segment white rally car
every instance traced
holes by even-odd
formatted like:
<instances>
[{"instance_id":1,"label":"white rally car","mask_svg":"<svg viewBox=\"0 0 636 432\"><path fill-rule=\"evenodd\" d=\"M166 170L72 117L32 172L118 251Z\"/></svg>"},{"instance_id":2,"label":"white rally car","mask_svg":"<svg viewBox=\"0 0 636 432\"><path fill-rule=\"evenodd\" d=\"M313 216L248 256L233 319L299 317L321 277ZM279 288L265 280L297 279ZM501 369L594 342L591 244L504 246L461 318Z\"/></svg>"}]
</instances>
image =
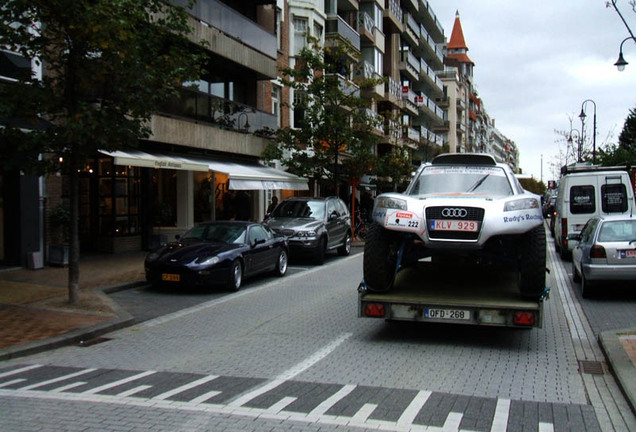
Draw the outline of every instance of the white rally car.
<instances>
[{"instance_id":1,"label":"white rally car","mask_svg":"<svg viewBox=\"0 0 636 432\"><path fill-rule=\"evenodd\" d=\"M440 264L449 264L450 270L459 266L496 266L517 271L521 297L537 299L545 293L546 241L539 197L523 189L507 164L498 163L488 154L456 153L440 155L419 168L405 193L384 193L376 198L372 215L373 221L365 242L363 271L365 284L370 291L385 292L392 288L397 272L401 267L425 258Z\"/></svg>"}]
</instances>

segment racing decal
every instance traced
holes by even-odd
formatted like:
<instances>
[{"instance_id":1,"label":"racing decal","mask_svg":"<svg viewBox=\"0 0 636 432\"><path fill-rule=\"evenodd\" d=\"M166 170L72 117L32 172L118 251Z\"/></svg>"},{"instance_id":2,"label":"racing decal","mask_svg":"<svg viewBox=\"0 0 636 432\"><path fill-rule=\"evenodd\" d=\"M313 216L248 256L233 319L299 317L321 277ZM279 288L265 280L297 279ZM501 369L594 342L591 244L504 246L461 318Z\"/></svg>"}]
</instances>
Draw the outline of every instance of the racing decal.
<instances>
[{"instance_id":1,"label":"racing decal","mask_svg":"<svg viewBox=\"0 0 636 432\"><path fill-rule=\"evenodd\" d=\"M422 220L418 215L412 212L403 210L395 210L387 212L384 223L385 227L404 231L421 232L423 228Z\"/></svg>"},{"instance_id":2,"label":"racing decal","mask_svg":"<svg viewBox=\"0 0 636 432\"><path fill-rule=\"evenodd\" d=\"M542 220L542 216L539 214L528 214L523 215L509 216L511 217L505 216L503 218L503 222L506 223L510 223L528 221L538 220Z\"/></svg>"}]
</instances>

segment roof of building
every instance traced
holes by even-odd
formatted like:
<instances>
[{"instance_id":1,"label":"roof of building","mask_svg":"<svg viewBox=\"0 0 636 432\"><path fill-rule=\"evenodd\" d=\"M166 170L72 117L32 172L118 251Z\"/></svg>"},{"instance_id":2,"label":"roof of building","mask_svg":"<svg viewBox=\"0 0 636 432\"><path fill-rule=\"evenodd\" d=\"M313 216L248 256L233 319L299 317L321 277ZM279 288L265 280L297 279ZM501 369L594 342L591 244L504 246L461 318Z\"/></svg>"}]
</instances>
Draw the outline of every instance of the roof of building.
<instances>
[{"instance_id":1,"label":"roof of building","mask_svg":"<svg viewBox=\"0 0 636 432\"><path fill-rule=\"evenodd\" d=\"M454 59L462 63L469 63L474 64L470 59L466 53L468 50L465 40L458 11L457 11L453 28L452 30L450 39L447 45L448 52L446 57ZM450 52L452 51L458 51L456 52Z\"/></svg>"}]
</instances>

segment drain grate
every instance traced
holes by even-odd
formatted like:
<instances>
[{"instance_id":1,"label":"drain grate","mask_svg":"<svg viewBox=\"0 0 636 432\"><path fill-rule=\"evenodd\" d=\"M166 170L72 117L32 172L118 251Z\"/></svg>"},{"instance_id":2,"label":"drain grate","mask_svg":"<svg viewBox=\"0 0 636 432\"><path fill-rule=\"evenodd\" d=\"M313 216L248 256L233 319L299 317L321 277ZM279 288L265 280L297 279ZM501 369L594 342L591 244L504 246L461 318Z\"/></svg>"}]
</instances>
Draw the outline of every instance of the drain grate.
<instances>
[{"instance_id":1,"label":"drain grate","mask_svg":"<svg viewBox=\"0 0 636 432\"><path fill-rule=\"evenodd\" d=\"M602 361L596 361L580 360L579 363L579 372L587 374L604 375L604 367Z\"/></svg>"},{"instance_id":2,"label":"drain grate","mask_svg":"<svg viewBox=\"0 0 636 432\"><path fill-rule=\"evenodd\" d=\"M95 338L81 341L76 344L76 346L83 347L87 347L112 340L109 338L101 337L97 337Z\"/></svg>"}]
</instances>

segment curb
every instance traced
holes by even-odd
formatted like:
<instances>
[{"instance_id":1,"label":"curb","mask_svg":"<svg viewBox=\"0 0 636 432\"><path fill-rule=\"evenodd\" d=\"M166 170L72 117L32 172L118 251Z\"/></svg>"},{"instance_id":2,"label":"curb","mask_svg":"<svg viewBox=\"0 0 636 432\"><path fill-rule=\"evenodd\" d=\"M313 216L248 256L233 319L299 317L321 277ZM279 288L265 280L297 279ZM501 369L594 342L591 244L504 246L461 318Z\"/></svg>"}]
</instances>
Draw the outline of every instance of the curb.
<instances>
[{"instance_id":1,"label":"curb","mask_svg":"<svg viewBox=\"0 0 636 432\"><path fill-rule=\"evenodd\" d=\"M34 354L68 345L74 344L89 340L110 332L127 327L135 323L135 318L110 298L107 294L137 287L145 284L146 280L139 280L106 287L94 288L93 290L115 313L117 316L110 321L92 326L73 330L66 333L49 338L6 348L0 349L0 361L7 360L15 358Z\"/></svg>"},{"instance_id":2,"label":"curb","mask_svg":"<svg viewBox=\"0 0 636 432\"><path fill-rule=\"evenodd\" d=\"M611 370L631 409L634 414L636 414L636 375L634 365L624 349L619 339L620 334L635 334L636 330L632 329L615 330L602 332L598 337L600 345L605 355Z\"/></svg>"}]
</instances>

